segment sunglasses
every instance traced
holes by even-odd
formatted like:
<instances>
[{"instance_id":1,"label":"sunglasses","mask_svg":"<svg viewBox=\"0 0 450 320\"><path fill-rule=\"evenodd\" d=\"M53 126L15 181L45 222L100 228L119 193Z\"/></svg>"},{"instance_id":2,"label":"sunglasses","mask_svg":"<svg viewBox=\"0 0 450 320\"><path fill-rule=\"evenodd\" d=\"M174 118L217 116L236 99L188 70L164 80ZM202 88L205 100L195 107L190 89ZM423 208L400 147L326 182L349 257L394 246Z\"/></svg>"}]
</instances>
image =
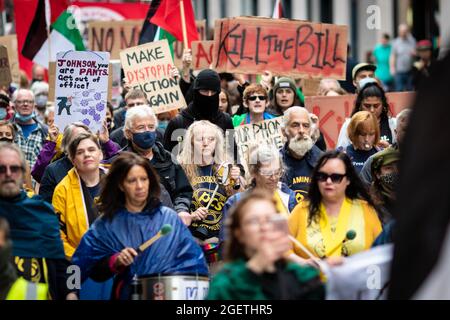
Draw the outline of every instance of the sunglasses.
<instances>
[{"instance_id":1,"label":"sunglasses","mask_svg":"<svg viewBox=\"0 0 450 320\"><path fill-rule=\"evenodd\" d=\"M9 166L4 165L0 165L0 174L5 174L7 172L7 168L9 167L9 169L12 174L16 174L25 170L23 168L22 166L15 165Z\"/></svg>"},{"instance_id":2,"label":"sunglasses","mask_svg":"<svg viewBox=\"0 0 450 320\"><path fill-rule=\"evenodd\" d=\"M326 182L328 179L329 178L331 179L332 183L340 183L346 175L347 174L342 174L334 173L329 175L329 174L322 172L318 172L316 176L318 181L321 182Z\"/></svg>"},{"instance_id":3,"label":"sunglasses","mask_svg":"<svg viewBox=\"0 0 450 320\"><path fill-rule=\"evenodd\" d=\"M248 97L248 100L251 101L256 101L254 100L259 99L261 101L265 101L267 98L267 96L260 95L258 96L252 96Z\"/></svg>"}]
</instances>

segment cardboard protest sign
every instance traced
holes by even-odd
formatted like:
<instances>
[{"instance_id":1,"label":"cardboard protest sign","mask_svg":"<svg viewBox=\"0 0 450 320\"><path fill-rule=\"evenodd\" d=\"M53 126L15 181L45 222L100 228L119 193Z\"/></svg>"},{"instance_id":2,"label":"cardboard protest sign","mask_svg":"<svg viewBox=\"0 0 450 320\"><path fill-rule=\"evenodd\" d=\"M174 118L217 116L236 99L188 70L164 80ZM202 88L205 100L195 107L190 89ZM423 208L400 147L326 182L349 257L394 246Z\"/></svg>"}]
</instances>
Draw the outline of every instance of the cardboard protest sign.
<instances>
[{"instance_id":1,"label":"cardboard protest sign","mask_svg":"<svg viewBox=\"0 0 450 320\"><path fill-rule=\"evenodd\" d=\"M110 21L92 21L88 23L88 46L91 51L103 51L111 53L111 59L119 59L119 54L121 50L128 48L133 47L138 45L139 35L143 24L143 20L125 20L121 21L114 21L113 23Z\"/></svg>"},{"instance_id":2,"label":"cardboard protest sign","mask_svg":"<svg viewBox=\"0 0 450 320\"><path fill-rule=\"evenodd\" d=\"M55 124L59 129L62 132L67 125L76 121L79 121L85 124L95 133L102 130L102 124L106 114L106 108L108 84L109 64L109 53L105 52L79 51L57 52L56 70L55 95Z\"/></svg>"},{"instance_id":3,"label":"cardboard protest sign","mask_svg":"<svg viewBox=\"0 0 450 320\"><path fill-rule=\"evenodd\" d=\"M124 50L120 52L120 58L127 82L132 88L141 89L146 95L151 107L154 108L155 113L161 113L176 109L182 108L186 106L186 102L176 79L171 78L171 71L174 66L167 39L161 41L153 42Z\"/></svg>"},{"instance_id":4,"label":"cardboard protest sign","mask_svg":"<svg viewBox=\"0 0 450 320\"><path fill-rule=\"evenodd\" d=\"M263 121L257 124L252 124L235 127L234 132L234 136L238 151L239 158L246 172L246 173L250 173L247 166L258 159L250 159L251 151L256 147L262 145L270 145L280 149L284 146L285 140L281 130L281 117Z\"/></svg>"},{"instance_id":5,"label":"cardboard protest sign","mask_svg":"<svg viewBox=\"0 0 450 320\"><path fill-rule=\"evenodd\" d=\"M214 41L192 41L192 68L195 70L200 70L209 68L212 63L213 55L213 49Z\"/></svg>"},{"instance_id":6,"label":"cardboard protest sign","mask_svg":"<svg viewBox=\"0 0 450 320\"><path fill-rule=\"evenodd\" d=\"M173 44L173 48L174 58L173 56L175 66L181 69L182 67L182 60L184 48L184 45L182 41L175 41ZM202 41L207 39L206 34L206 20L196 20L196 24L197 30L199 34L199 39Z\"/></svg>"},{"instance_id":7,"label":"cardboard protest sign","mask_svg":"<svg viewBox=\"0 0 450 320\"><path fill-rule=\"evenodd\" d=\"M265 70L269 70L275 75L282 75L296 77L326 78L345 79L347 52L347 42L348 26L316 23L298 20L276 19L249 17L236 17L216 20L215 24L214 47L214 59L213 66L218 72L262 74Z\"/></svg>"},{"instance_id":8,"label":"cardboard protest sign","mask_svg":"<svg viewBox=\"0 0 450 320\"><path fill-rule=\"evenodd\" d=\"M14 83L19 84L20 82L20 77L18 57L18 49L17 38L15 34L13 35L0 36L0 45L4 45L7 49L8 53L8 57L10 72L11 72L12 80Z\"/></svg>"},{"instance_id":9,"label":"cardboard protest sign","mask_svg":"<svg viewBox=\"0 0 450 320\"><path fill-rule=\"evenodd\" d=\"M319 119L319 127L325 139L328 149L334 149L337 142L340 130L346 118L349 118L353 110L356 97L356 95L346 95L342 96L317 96L305 97L305 107L311 112L317 115ZM392 116L396 116L399 112L405 108L411 107L414 100L415 94L414 92L397 92L386 94L387 99Z\"/></svg>"},{"instance_id":10,"label":"cardboard protest sign","mask_svg":"<svg viewBox=\"0 0 450 320\"><path fill-rule=\"evenodd\" d=\"M0 86L6 86L8 87L12 81L10 68L9 63L8 54L6 46L2 45L0 45Z\"/></svg>"}]
</instances>

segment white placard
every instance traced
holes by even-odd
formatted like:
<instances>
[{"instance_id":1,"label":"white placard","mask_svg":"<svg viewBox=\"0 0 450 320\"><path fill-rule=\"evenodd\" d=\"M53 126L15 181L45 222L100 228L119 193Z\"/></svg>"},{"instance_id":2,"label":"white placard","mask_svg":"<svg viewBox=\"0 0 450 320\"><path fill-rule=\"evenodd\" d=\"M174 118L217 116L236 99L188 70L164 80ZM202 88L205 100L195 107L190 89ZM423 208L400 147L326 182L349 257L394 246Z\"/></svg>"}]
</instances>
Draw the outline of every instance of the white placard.
<instances>
[{"instance_id":1,"label":"white placard","mask_svg":"<svg viewBox=\"0 0 450 320\"><path fill-rule=\"evenodd\" d=\"M110 53L106 52L82 51L57 52L56 70L55 95L55 123L58 127L61 133L67 125L76 122L81 122L85 124L95 133L102 130L102 123L106 116L106 108L108 84L109 64Z\"/></svg>"}]
</instances>

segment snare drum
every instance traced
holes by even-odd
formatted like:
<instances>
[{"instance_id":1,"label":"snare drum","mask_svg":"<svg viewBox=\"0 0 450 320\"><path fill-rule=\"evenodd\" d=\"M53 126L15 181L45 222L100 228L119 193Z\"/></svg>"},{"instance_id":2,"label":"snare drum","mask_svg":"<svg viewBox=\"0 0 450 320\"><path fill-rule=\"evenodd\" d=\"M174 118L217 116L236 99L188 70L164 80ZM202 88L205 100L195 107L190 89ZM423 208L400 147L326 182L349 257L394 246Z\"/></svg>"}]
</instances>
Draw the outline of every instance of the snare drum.
<instances>
[{"instance_id":1,"label":"snare drum","mask_svg":"<svg viewBox=\"0 0 450 320\"><path fill-rule=\"evenodd\" d=\"M209 278L205 276L189 275L160 275L162 276L144 277L139 279L142 286L142 300L204 300L207 295L209 287Z\"/></svg>"}]
</instances>

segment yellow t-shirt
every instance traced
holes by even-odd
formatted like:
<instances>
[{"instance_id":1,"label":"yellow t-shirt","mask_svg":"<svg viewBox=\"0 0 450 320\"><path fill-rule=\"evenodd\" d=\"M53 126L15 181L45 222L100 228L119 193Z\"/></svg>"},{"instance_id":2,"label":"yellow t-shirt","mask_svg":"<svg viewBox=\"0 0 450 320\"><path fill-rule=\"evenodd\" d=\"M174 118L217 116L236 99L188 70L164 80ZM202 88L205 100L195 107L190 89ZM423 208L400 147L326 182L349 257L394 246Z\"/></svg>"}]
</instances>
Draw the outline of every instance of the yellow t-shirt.
<instances>
[{"instance_id":1,"label":"yellow t-shirt","mask_svg":"<svg viewBox=\"0 0 450 320\"><path fill-rule=\"evenodd\" d=\"M291 235L304 245L311 253L320 258L332 256L348 256L369 249L376 238L382 231L381 224L374 208L365 201L357 199L353 200L346 198L337 217L329 217L326 213L323 205L320 206L320 217L319 221L312 221L310 225L308 222L309 210L309 202L304 202L296 206L289 218L289 227ZM301 249L294 245L293 252L298 255L304 258L310 258ZM343 243L347 233L350 229L356 232L356 237Z\"/></svg>"}]
</instances>

